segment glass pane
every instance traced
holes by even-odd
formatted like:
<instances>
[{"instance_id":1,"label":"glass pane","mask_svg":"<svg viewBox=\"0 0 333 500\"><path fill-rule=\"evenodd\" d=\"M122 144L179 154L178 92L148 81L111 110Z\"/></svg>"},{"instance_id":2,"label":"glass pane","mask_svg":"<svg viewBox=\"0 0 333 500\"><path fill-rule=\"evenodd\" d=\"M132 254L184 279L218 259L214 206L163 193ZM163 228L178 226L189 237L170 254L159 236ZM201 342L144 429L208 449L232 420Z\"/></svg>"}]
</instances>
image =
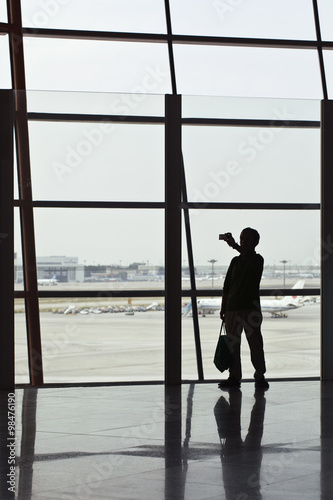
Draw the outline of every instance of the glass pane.
<instances>
[{"instance_id":1,"label":"glass pane","mask_svg":"<svg viewBox=\"0 0 333 500\"><path fill-rule=\"evenodd\" d=\"M0 22L5 23L9 22L8 21L7 12L6 0L1 0L0 3Z\"/></svg>"},{"instance_id":2,"label":"glass pane","mask_svg":"<svg viewBox=\"0 0 333 500\"><path fill-rule=\"evenodd\" d=\"M166 29L164 5L162 0L126 0L126 2L119 0L94 0L94 2L87 0L79 0L44 2L37 0L22 0L22 9L23 25L29 27L105 31L146 32L165 33Z\"/></svg>"},{"instance_id":3,"label":"glass pane","mask_svg":"<svg viewBox=\"0 0 333 500\"><path fill-rule=\"evenodd\" d=\"M151 310L144 312L135 307L135 311L112 313L110 307L118 308L122 304L126 306L126 299L120 300L109 300L109 309L103 308L104 312L96 313L98 305L94 309L95 313L89 312L89 308L84 308L83 303L71 300L70 305L76 308L77 314L70 309L64 314L57 314L50 311L51 300L40 300L43 360L44 364L44 379L46 383L59 382L105 382L122 381L163 380L164 374L164 312L160 310ZM134 306L142 301L132 301Z\"/></svg>"},{"instance_id":4,"label":"glass pane","mask_svg":"<svg viewBox=\"0 0 333 500\"><path fill-rule=\"evenodd\" d=\"M182 136L183 151L189 201L196 202L288 202L319 203L320 197L320 129L253 128L234 127L184 126Z\"/></svg>"},{"instance_id":5,"label":"glass pane","mask_svg":"<svg viewBox=\"0 0 333 500\"><path fill-rule=\"evenodd\" d=\"M331 50L327 50L323 52L324 57L325 69L326 79L328 94L328 98L331 99L333 98L333 53Z\"/></svg>"},{"instance_id":6,"label":"glass pane","mask_svg":"<svg viewBox=\"0 0 333 500\"><path fill-rule=\"evenodd\" d=\"M24 38L26 70L26 81L27 89L34 90L67 90L102 92L150 93L163 94L170 92L169 62L166 44L139 43L102 41L35 38ZM39 71L42 66L44 71Z\"/></svg>"},{"instance_id":7,"label":"glass pane","mask_svg":"<svg viewBox=\"0 0 333 500\"><path fill-rule=\"evenodd\" d=\"M21 233L21 228L19 208L14 207L14 267L14 290L24 290L24 280L23 267L22 263L23 261L22 256Z\"/></svg>"},{"instance_id":8,"label":"glass pane","mask_svg":"<svg viewBox=\"0 0 333 500\"><path fill-rule=\"evenodd\" d=\"M272 0L251 0L251 2L245 2L241 0L232 0L207 2L206 0L170 0L173 33L182 34L234 37L290 39L315 39L316 35L314 25L312 4L311 0Z\"/></svg>"},{"instance_id":9,"label":"glass pane","mask_svg":"<svg viewBox=\"0 0 333 500\"><path fill-rule=\"evenodd\" d=\"M1 66L0 79L0 88L7 89L11 88L11 78L10 63L9 50L8 39L8 35L0 35L0 62Z\"/></svg>"},{"instance_id":10,"label":"glass pane","mask_svg":"<svg viewBox=\"0 0 333 500\"><path fill-rule=\"evenodd\" d=\"M120 290L133 290L143 288L143 283L150 289L162 289L164 284L155 282L161 280L161 268L164 264L164 214L162 210L73 209L63 209L35 209L36 252L37 256L39 279L51 279L55 273L58 282L57 289L72 290L86 289L103 290L108 297L108 291L115 294ZM93 266L93 273L89 271L88 266Z\"/></svg>"},{"instance_id":11,"label":"glass pane","mask_svg":"<svg viewBox=\"0 0 333 500\"><path fill-rule=\"evenodd\" d=\"M262 254L265 260L265 267L277 265L281 260L288 260L288 265L303 271L313 266L320 268L320 215L319 210L305 210L301 211L295 210L284 211L272 210L261 211L255 210L191 210L191 224L194 254L194 261L196 266L204 265L208 267L207 260L218 259L216 266L227 266L236 252L218 239L219 233L232 232L238 241L241 230L245 227L253 227L257 229L261 236L258 252ZM311 286L319 286L311 278Z\"/></svg>"},{"instance_id":12,"label":"glass pane","mask_svg":"<svg viewBox=\"0 0 333 500\"><path fill-rule=\"evenodd\" d=\"M223 378L212 363L220 326L219 311L221 300L221 292L226 271L236 252L218 239L218 232L232 232L237 242L242 228L249 226L257 229L261 237L257 250L265 259L264 272L260 288L278 288L282 291L284 286L292 288L301 278L305 288L320 288L320 211L241 211L191 210L191 223L195 263L198 273L210 272L211 266L209 260L216 259L215 268L218 275L215 286L219 293L213 294L210 300L215 299L211 305L213 314L200 314L199 319L205 378ZM286 312L287 317L275 318L268 312L264 313L263 331L267 366L267 377L319 376L320 368L320 301L318 296L299 298L298 308ZM192 319L188 316L183 318L183 347L184 371L188 377L196 376ZM246 339L242 341L244 378L253 378L253 368L250 361ZM271 298L263 296L262 300ZM198 299L202 299L199 292Z\"/></svg>"},{"instance_id":13,"label":"glass pane","mask_svg":"<svg viewBox=\"0 0 333 500\"><path fill-rule=\"evenodd\" d=\"M183 44L174 47L178 92L182 94L251 97L266 97L312 99L322 99L322 92L317 50L270 49L266 48L204 46L187 45Z\"/></svg>"},{"instance_id":14,"label":"glass pane","mask_svg":"<svg viewBox=\"0 0 333 500\"><path fill-rule=\"evenodd\" d=\"M94 123L52 122L36 122L30 121L29 126L31 159L34 199L53 200L144 201L164 201L164 127L156 125L117 124L104 122Z\"/></svg>"},{"instance_id":15,"label":"glass pane","mask_svg":"<svg viewBox=\"0 0 333 500\"><path fill-rule=\"evenodd\" d=\"M93 115L109 115L130 116L134 115L141 116L164 116L164 95L142 94L94 93L78 92L34 91L27 91L27 100L28 112L39 113L73 113ZM157 85L158 74L152 73L146 76L145 85L146 91L153 91Z\"/></svg>"},{"instance_id":16,"label":"glass pane","mask_svg":"<svg viewBox=\"0 0 333 500\"><path fill-rule=\"evenodd\" d=\"M320 21L321 34L322 40L328 41L332 41L333 19L333 6L331 0L317 0L318 2L319 17Z\"/></svg>"},{"instance_id":17,"label":"glass pane","mask_svg":"<svg viewBox=\"0 0 333 500\"><path fill-rule=\"evenodd\" d=\"M320 305L319 301L308 303L304 306L289 312L287 317L275 318L268 313L264 313L262 328L267 371L265 375L269 378L320 377ZM213 363L213 359L221 322L217 311L213 314L207 315L199 319L203 363L205 379L222 379L227 378L228 372L220 373ZM193 327L191 333L192 318L183 318L183 355L184 365L183 369L184 377L192 379L197 376L195 361L193 333ZM254 369L251 363L249 349L244 333L242 339L241 355L243 378L253 380ZM219 302L220 297L214 297Z\"/></svg>"},{"instance_id":18,"label":"glass pane","mask_svg":"<svg viewBox=\"0 0 333 500\"><path fill-rule=\"evenodd\" d=\"M182 96L182 118L209 118L232 119L263 119L270 120L273 127L277 119L287 123L292 120L320 121L320 100L288 99L250 98L204 96Z\"/></svg>"},{"instance_id":19,"label":"glass pane","mask_svg":"<svg viewBox=\"0 0 333 500\"><path fill-rule=\"evenodd\" d=\"M28 363L27 340L26 319L25 310L24 299L15 299L15 314L14 318L15 332L15 384L26 384L30 383Z\"/></svg>"}]
</instances>

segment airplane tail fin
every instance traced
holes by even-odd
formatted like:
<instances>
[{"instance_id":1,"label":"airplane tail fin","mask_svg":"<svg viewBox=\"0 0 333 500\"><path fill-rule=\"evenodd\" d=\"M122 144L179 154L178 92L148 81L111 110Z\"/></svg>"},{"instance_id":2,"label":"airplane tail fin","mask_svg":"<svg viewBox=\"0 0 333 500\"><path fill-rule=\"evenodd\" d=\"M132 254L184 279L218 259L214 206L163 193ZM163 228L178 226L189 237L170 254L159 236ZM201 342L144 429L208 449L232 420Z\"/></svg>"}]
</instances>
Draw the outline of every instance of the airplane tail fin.
<instances>
[{"instance_id":1,"label":"airplane tail fin","mask_svg":"<svg viewBox=\"0 0 333 500\"><path fill-rule=\"evenodd\" d=\"M282 299L281 300L281 304L284 305L295 305L299 304L299 301L300 297L295 295L291 296L286 296ZM296 289L301 289L304 287L305 281L306 280L300 280L296 282L296 284L291 288Z\"/></svg>"},{"instance_id":2,"label":"airplane tail fin","mask_svg":"<svg viewBox=\"0 0 333 500\"><path fill-rule=\"evenodd\" d=\"M189 315L192 309L192 304L191 299L188 303L183 309L182 315L185 316Z\"/></svg>"},{"instance_id":3,"label":"airplane tail fin","mask_svg":"<svg viewBox=\"0 0 333 500\"><path fill-rule=\"evenodd\" d=\"M300 280L298 281L297 281L295 285L291 288L296 289L300 289L304 288L305 282L305 280Z\"/></svg>"}]
</instances>

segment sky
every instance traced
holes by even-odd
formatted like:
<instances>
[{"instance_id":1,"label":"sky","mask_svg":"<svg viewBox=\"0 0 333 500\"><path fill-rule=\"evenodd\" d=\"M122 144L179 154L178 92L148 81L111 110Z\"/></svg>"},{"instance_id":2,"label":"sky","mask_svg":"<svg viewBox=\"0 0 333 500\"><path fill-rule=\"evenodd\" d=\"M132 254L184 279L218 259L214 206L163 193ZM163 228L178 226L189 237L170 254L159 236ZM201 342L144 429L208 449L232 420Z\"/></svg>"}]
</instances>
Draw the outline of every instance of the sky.
<instances>
[{"instance_id":1,"label":"sky","mask_svg":"<svg viewBox=\"0 0 333 500\"><path fill-rule=\"evenodd\" d=\"M164 130L162 125L145 125L29 122L33 196L37 200L164 201ZM40 111L148 115L162 116L164 112L164 94L171 92L167 46L163 44L27 38L24 44L29 111ZM182 144L189 201L227 201L320 203L320 129L302 130L269 128L187 127L182 129ZM322 93L317 53L312 51L255 48L199 46L182 44L174 47L178 92L183 94L183 116L250 118L319 120ZM140 261L164 265L163 211L159 210L35 209L36 249L38 256L57 255L78 256L81 263L110 264ZM236 235L246 226L256 227L262 236L258 250L270 265L285 259L296 265L319 265L319 211L233 211L192 210L190 214L195 264L202 265L213 258L225 266L234 254L218 240L218 233L229 231ZM206 35L315 39L311 0L170 0L174 33ZM68 0L22 0L23 21L26 26L166 33L163 1ZM320 0L319 7L322 23L322 37L327 39L333 31L333 3L327 0ZM0 59L7 70L0 77L0 85L7 89L10 84L6 37L0 37ZM329 89L333 76L333 60L330 53L324 53ZM19 225L17 221L15 245L19 255ZM4 18L3 1L0 5L0 23ZM186 249L183 244L183 263L187 264Z\"/></svg>"}]
</instances>

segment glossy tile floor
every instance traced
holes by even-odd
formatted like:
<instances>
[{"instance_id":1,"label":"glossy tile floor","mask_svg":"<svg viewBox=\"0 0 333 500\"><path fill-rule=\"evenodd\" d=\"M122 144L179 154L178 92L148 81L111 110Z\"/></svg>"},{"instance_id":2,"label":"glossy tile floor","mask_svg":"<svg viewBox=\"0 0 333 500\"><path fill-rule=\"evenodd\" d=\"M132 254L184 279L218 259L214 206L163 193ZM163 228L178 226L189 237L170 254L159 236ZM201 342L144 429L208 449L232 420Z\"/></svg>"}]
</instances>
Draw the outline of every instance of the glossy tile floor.
<instances>
[{"instance_id":1,"label":"glossy tile floor","mask_svg":"<svg viewBox=\"0 0 333 500\"><path fill-rule=\"evenodd\" d=\"M240 390L221 392L215 383L189 384L166 390L163 385L143 385L100 387L21 389L16 390L17 455L16 498L23 500L99 499L154 500L198 500L301 499L333 499L333 382L305 381L272 382L268 392L255 392L253 383L244 382Z\"/></svg>"}]
</instances>

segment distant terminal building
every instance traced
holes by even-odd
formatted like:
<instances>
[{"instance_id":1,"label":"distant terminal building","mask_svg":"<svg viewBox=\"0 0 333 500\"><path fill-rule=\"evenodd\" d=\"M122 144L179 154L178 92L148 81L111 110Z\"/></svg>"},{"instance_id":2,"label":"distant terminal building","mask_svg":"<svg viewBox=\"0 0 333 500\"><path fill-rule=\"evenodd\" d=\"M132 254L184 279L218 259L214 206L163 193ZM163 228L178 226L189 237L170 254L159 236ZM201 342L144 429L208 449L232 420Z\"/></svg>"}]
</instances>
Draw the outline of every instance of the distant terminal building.
<instances>
[{"instance_id":1,"label":"distant terminal building","mask_svg":"<svg viewBox=\"0 0 333 500\"><path fill-rule=\"evenodd\" d=\"M44 280L52 279L55 275L57 282L84 282L84 267L81 263L80 265L78 257L66 256L47 256L43 257L37 257L37 280ZM19 283L23 281L23 272L22 263L16 263L15 268L16 271L15 276L15 281Z\"/></svg>"},{"instance_id":2,"label":"distant terminal building","mask_svg":"<svg viewBox=\"0 0 333 500\"><path fill-rule=\"evenodd\" d=\"M162 266L146 264L147 263L139 263L134 269L129 266L126 270L126 281L159 281L164 280L164 267Z\"/></svg>"}]
</instances>

